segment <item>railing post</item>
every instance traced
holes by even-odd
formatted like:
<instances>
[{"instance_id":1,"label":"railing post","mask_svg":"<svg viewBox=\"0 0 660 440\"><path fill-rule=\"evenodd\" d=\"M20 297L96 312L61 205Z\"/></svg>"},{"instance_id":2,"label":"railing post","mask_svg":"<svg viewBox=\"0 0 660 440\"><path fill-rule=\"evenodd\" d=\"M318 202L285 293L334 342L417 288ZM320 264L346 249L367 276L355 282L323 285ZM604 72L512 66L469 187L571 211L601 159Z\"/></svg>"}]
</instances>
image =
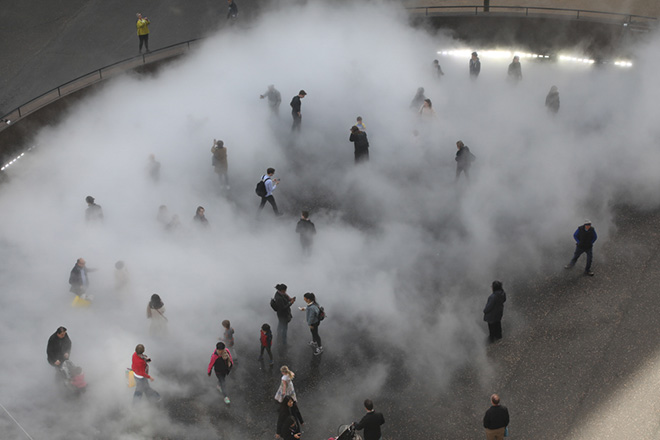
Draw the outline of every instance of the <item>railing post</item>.
<instances>
[{"instance_id":1,"label":"railing post","mask_svg":"<svg viewBox=\"0 0 660 440\"><path fill-rule=\"evenodd\" d=\"M59 85L57 88L58 93L58 97L61 97L61 93Z\"/></svg>"},{"instance_id":2,"label":"railing post","mask_svg":"<svg viewBox=\"0 0 660 440\"><path fill-rule=\"evenodd\" d=\"M526 7L525 10L526 13L525 14L527 17L529 14L529 7Z\"/></svg>"},{"instance_id":3,"label":"railing post","mask_svg":"<svg viewBox=\"0 0 660 440\"><path fill-rule=\"evenodd\" d=\"M102 70L100 69L97 71L99 72L99 76L101 80L103 79L102 74Z\"/></svg>"},{"instance_id":4,"label":"railing post","mask_svg":"<svg viewBox=\"0 0 660 440\"><path fill-rule=\"evenodd\" d=\"M577 13L577 18L579 21L580 17L580 10L578 10Z\"/></svg>"}]
</instances>

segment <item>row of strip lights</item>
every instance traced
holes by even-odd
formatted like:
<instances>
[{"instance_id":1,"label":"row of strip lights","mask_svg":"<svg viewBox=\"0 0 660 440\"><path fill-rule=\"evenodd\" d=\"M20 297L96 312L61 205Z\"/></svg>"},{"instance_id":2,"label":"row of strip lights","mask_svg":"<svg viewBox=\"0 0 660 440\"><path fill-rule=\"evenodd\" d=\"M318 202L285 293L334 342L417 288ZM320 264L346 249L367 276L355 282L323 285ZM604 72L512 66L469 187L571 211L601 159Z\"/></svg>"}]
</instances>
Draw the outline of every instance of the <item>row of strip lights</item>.
<instances>
[{"instance_id":1,"label":"row of strip lights","mask_svg":"<svg viewBox=\"0 0 660 440\"><path fill-rule=\"evenodd\" d=\"M521 58L534 59L550 59L549 55L538 54L522 52L516 52L496 50L488 50L479 52L480 57L495 59L508 59L517 56ZM445 56L452 56L464 58L470 58L472 51L467 49L463 49L461 50L454 50L438 51L437 54ZM586 64L594 64L595 60L587 58L564 55L560 55L559 60L568 62L572 62ZM632 67L633 63L629 61L615 61L613 64L620 67Z\"/></svg>"}]
</instances>

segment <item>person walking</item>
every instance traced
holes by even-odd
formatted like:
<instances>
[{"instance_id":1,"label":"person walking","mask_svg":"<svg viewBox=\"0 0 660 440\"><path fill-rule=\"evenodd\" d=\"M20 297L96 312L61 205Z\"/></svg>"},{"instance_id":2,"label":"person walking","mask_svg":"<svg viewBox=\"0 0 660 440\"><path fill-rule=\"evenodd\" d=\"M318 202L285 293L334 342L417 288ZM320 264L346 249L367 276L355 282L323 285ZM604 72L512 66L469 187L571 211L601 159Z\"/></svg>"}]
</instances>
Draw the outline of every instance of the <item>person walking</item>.
<instances>
[{"instance_id":1,"label":"person walking","mask_svg":"<svg viewBox=\"0 0 660 440\"><path fill-rule=\"evenodd\" d=\"M486 412L483 419L483 426L486 432L486 436L487 440L503 440L509 421L509 413L507 408L500 403L500 398L497 394L493 394L490 399L491 403L491 407Z\"/></svg>"},{"instance_id":2,"label":"person walking","mask_svg":"<svg viewBox=\"0 0 660 440\"><path fill-rule=\"evenodd\" d=\"M431 121L435 119L436 114L433 108L431 99L426 98L423 103L419 110L419 114L423 121Z\"/></svg>"},{"instance_id":3,"label":"person walking","mask_svg":"<svg viewBox=\"0 0 660 440\"><path fill-rule=\"evenodd\" d=\"M145 348L143 344L138 344L132 357L132 369L136 383L134 395L134 401L141 398L144 393L149 400L161 401L160 394L151 388L149 382L155 379L149 375L149 363L151 360L145 353Z\"/></svg>"},{"instance_id":4,"label":"person walking","mask_svg":"<svg viewBox=\"0 0 660 440\"><path fill-rule=\"evenodd\" d=\"M89 224L98 223L102 223L104 218L103 213L102 207L95 203L95 198L91 196L86 196L86 202L88 206L85 213L86 222Z\"/></svg>"},{"instance_id":5,"label":"person walking","mask_svg":"<svg viewBox=\"0 0 660 440\"><path fill-rule=\"evenodd\" d=\"M139 53L142 53L143 44L148 54L150 52L149 47L149 26L150 22L147 17L143 17L141 13L136 13L137 19L137 34L139 38Z\"/></svg>"},{"instance_id":6,"label":"person walking","mask_svg":"<svg viewBox=\"0 0 660 440\"><path fill-rule=\"evenodd\" d=\"M298 94L292 98L290 105L292 109L292 119L293 117L292 131L300 131L301 127L302 116L301 111L301 100L306 96L306 92L304 90L300 90Z\"/></svg>"},{"instance_id":7,"label":"person walking","mask_svg":"<svg viewBox=\"0 0 660 440\"><path fill-rule=\"evenodd\" d=\"M423 87L419 87L417 90L416 94L412 100L410 106L411 109L417 112L419 111L425 100L426 99L427 99L425 95L425 91Z\"/></svg>"},{"instance_id":8,"label":"person walking","mask_svg":"<svg viewBox=\"0 0 660 440\"><path fill-rule=\"evenodd\" d=\"M351 132L349 137L349 141L354 143L354 151L355 163L357 164L363 161L369 161L369 144L366 132L362 131L356 126L352 126L350 130Z\"/></svg>"},{"instance_id":9,"label":"person walking","mask_svg":"<svg viewBox=\"0 0 660 440\"><path fill-rule=\"evenodd\" d=\"M435 59L433 62L433 73L438 79L445 75L443 71L439 63L439 60Z\"/></svg>"},{"instance_id":10,"label":"person walking","mask_svg":"<svg viewBox=\"0 0 660 440\"><path fill-rule=\"evenodd\" d=\"M509 64L507 73L509 81L515 84L522 80L522 74L521 65L519 60L519 56L514 56L513 61Z\"/></svg>"},{"instance_id":11,"label":"person walking","mask_svg":"<svg viewBox=\"0 0 660 440\"><path fill-rule=\"evenodd\" d=\"M263 357L264 349L268 354L270 359L270 363L271 367L274 364L272 352L271 348L272 344L272 340L273 336L271 331L270 324L264 323L261 328L260 335L260 352L259 361L263 361Z\"/></svg>"},{"instance_id":12,"label":"person walking","mask_svg":"<svg viewBox=\"0 0 660 440\"><path fill-rule=\"evenodd\" d=\"M88 272L92 272L96 269L90 269L86 267L86 261L82 258L78 258L70 273L69 281L70 287L70 292L74 293L79 300L81 299L89 303L89 298L86 292L89 285Z\"/></svg>"},{"instance_id":13,"label":"person walking","mask_svg":"<svg viewBox=\"0 0 660 440\"><path fill-rule=\"evenodd\" d=\"M476 157L464 143L460 140L456 142L457 150L455 159L457 163L455 182L458 182L461 173L464 173L467 180L469 181L469 170Z\"/></svg>"},{"instance_id":14,"label":"person walking","mask_svg":"<svg viewBox=\"0 0 660 440\"><path fill-rule=\"evenodd\" d=\"M64 361L69 359L72 344L65 327L61 326L57 328L56 332L49 337L47 345L47 360L49 364L55 367L60 367Z\"/></svg>"},{"instance_id":15,"label":"person walking","mask_svg":"<svg viewBox=\"0 0 660 440\"><path fill-rule=\"evenodd\" d=\"M287 345L287 341L288 323L292 320L291 305L295 302L296 297L291 298L287 293L287 285L283 284L278 284L275 286L276 292L271 302L272 308L276 311L278 319L277 335L278 337L278 344L283 347Z\"/></svg>"},{"instance_id":16,"label":"person walking","mask_svg":"<svg viewBox=\"0 0 660 440\"><path fill-rule=\"evenodd\" d=\"M477 52L472 52L471 57L469 61L469 71L471 79L476 80L478 77L480 73L481 65L479 57Z\"/></svg>"},{"instance_id":17,"label":"person walking","mask_svg":"<svg viewBox=\"0 0 660 440\"><path fill-rule=\"evenodd\" d=\"M288 430L291 424L290 421L292 417L299 430L304 425L304 421L300 412L296 401L290 396L284 396L279 409L276 434L277 439L285 438Z\"/></svg>"},{"instance_id":18,"label":"person walking","mask_svg":"<svg viewBox=\"0 0 660 440\"><path fill-rule=\"evenodd\" d=\"M557 86L553 85L550 90L546 97L545 101L545 105L549 113L557 114L560 107L560 101L559 94Z\"/></svg>"},{"instance_id":19,"label":"person walking","mask_svg":"<svg viewBox=\"0 0 660 440\"><path fill-rule=\"evenodd\" d=\"M223 320L222 323L223 331L222 342L224 342L227 348L231 349L232 355L232 359L234 362L237 361L237 357L236 352L234 346L235 341L234 340L234 335L235 331L231 326L230 320Z\"/></svg>"},{"instance_id":20,"label":"person walking","mask_svg":"<svg viewBox=\"0 0 660 440\"><path fill-rule=\"evenodd\" d=\"M492 292L489 296L485 307L483 311L484 317L484 321L488 323L489 335L489 339L491 343L502 338L502 332L501 321L504 309L504 303L506 300L506 293L504 292L502 282L495 280L492 284Z\"/></svg>"},{"instance_id":21,"label":"person walking","mask_svg":"<svg viewBox=\"0 0 660 440\"><path fill-rule=\"evenodd\" d=\"M213 144L211 149L212 155L212 165L216 174L218 175L221 183L226 189L229 189L228 178L227 148L224 145L224 141L214 139Z\"/></svg>"},{"instance_id":22,"label":"person walking","mask_svg":"<svg viewBox=\"0 0 660 440\"><path fill-rule=\"evenodd\" d=\"M169 320L164 316L165 310L164 304L163 302L158 294L153 294L151 297L147 307L147 318L150 319L150 326L149 330L150 336L157 338L166 336L168 332L167 325Z\"/></svg>"},{"instance_id":23,"label":"person walking","mask_svg":"<svg viewBox=\"0 0 660 440\"><path fill-rule=\"evenodd\" d=\"M267 91L260 95L260 99L267 98L269 107L273 116L279 116L279 110L281 102L281 94L273 85L269 85Z\"/></svg>"},{"instance_id":24,"label":"person walking","mask_svg":"<svg viewBox=\"0 0 660 440\"><path fill-rule=\"evenodd\" d=\"M224 401L226 404L230 404L230 399L226 390L226 386L225 381L233 366L233 360L231 354L223 342L218 342L210 360L207 371L209 378L213 369L214 370L218 381L217 389L224 394Z\"/></svg>"},{"instance_id":25,"label":"person walking","mask_svg":"<svg viewBox=\"0 0 660 440\"><path fill-rule=\"evenodd\" d=\"M299 310L306 311L306 320L312 335L312 340L308 344L314 348L314 355L319 355L323 352L323 348L320 336L318 331L322 316L321 307L316 302L315 294L310 292L303 294L303 299L307 305L304 307L300 307Z\"/></svg>"},{"instance_id":26,"label":"person walking","mask_svg":"<svg viewBox=\"0 0 660 440\"><path fill-rule=\"evenodd\" d=\"M265 175L260 178L263 185L259 184L257 188L257 193L261 198L261 202L258 209L257 216L259 215L267 202L271 205L276 216L282 215L279 211L276 202L274 198L273 193L280 181L281 180L273 178L275 172L275 168L268 168Z\"/></svg>"},{"instance_id":27,"label":"person walking","mask_svg":"<svg viewBox=\"0 0 660 440\"><path fill-rule=\"evenodd\" d=\"M356 430L360 430L364 429L364 440L380 440L382 436L380 427L386 422L382 413L375 412L373 401L367 398L364 402L366 413L360 421L361 422L353 423Z\"/></svg>"},{"instance_id":28,"label":"person walking","mask_svg":"<svg viewBox=\"0 0 660 440\"><path fill-rule=\"evenodd\" d=\"M592 225L590 220L585 220L584 224L577 228L573 236L576 242L576 246L573 257L569 263L565 267L565 269L572 269L575 265L579 257L585 252L587 256L587 260L584 275L590 276L594 276L594 272L591 271L592 260L593 256L593 245L598 237L595 229Z\"/></svg>"},{"instance_id":29,"label":"person walking","mask_svg":"<svg viewBox=\"0 0 660 440\"><path fill-rule=\"evenodd\" d=\"M314 224L309 218L309 211L301 211L301 217L296 226L296 233L298 233L300 237L300 241L303 252L303 255L307 256L311 254L311 247L313 242L313 238L316 233L316 229Z\"/></svg>"},{"instance_id":30,"label":"person walking","mask_svg":"<svg viewBox=\"0 0 660 440\"><path fill-rule=\"evenodd\" d=\"M285 365L281 367L280 371L282 375L280 385L274 397L278 402L282 403L286 396L290 396L293 400L297 402L297 399L294 387L292 382L295 376L295 374Z\"/></svg>"}]
</instances>

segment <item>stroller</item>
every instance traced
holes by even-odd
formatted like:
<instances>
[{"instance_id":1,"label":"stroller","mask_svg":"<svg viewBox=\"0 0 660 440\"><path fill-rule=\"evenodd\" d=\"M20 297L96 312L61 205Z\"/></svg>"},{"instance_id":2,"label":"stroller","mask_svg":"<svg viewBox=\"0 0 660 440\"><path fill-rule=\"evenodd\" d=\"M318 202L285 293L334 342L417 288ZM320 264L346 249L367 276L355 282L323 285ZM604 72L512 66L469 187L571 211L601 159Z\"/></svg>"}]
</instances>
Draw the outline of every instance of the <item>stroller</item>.
<instances>
[{"instance_id":1,"label":"stroller","mask_svg":"<svg viewBox=\"0 0 660 440\"><path fill-rule=\"evenodd\" d=\"M347 425L344 424L339 426L337 433L338 433L337 437L333 437L327 440L362 440L362 437L357 433L353 424Z\"/></svg>"},{"instance_id":2,"label":"stroller","mask_svg":"<svg viewBox=\"0 0 660 440\"><path fill-rule=\"evenodd\" d=\"M75 396L82 394L86 390L87 384L84 378L84 374L81 367L77 366L71 361L67 359L61 365L59 369L59 373L65 390Z\"/></svg>"}]
</instances>

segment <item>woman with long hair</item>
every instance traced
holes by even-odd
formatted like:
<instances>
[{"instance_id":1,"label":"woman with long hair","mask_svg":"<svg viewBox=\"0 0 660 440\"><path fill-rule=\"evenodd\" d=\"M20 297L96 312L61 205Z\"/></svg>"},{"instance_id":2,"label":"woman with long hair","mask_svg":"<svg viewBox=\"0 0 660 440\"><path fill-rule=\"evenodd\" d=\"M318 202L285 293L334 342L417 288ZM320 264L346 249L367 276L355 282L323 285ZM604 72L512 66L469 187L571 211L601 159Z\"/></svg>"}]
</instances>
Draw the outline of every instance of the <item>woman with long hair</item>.
<instances>
[{"instance_id":1,"label":"woman with long hair","mask_svg":"<svg viewBox=\"0 0 660 440\"><path fill-rule=\"evenodd\" d=\"M304 424L304 422L295 400L290 396L285 396L280 406L277 425L276 438L284 438L288 430L289 426L288 422L292 416L299 427Z\"/></svg>"},{"instance_id":2,"label":"woman with long hair","mask_svg":"<svg viewBox=\"0 0 660 440\"><path fill-rule=\"evenodd\" d=\"M286 366L282 366L280 370L282 374L281 381L280 385L274 398L279 402L282 403L285 396L290 396L294 401L298 401L296 395L292 380L296 375Z\"/></svg>"},{"instance_id":3,"label":"woman with long hair","mask_svg":"<svg viewBox=\"0 0 660 440\"><path fill-rule=\"evenodd\" d=\"M159 295L157 294L153 294L149 302L147 309L147 318L151 320L149 332L152 337L161 337L167 335L167 325L168 321L164 314L165 310L164 304Z\"/></svg>"}]
</instances>

